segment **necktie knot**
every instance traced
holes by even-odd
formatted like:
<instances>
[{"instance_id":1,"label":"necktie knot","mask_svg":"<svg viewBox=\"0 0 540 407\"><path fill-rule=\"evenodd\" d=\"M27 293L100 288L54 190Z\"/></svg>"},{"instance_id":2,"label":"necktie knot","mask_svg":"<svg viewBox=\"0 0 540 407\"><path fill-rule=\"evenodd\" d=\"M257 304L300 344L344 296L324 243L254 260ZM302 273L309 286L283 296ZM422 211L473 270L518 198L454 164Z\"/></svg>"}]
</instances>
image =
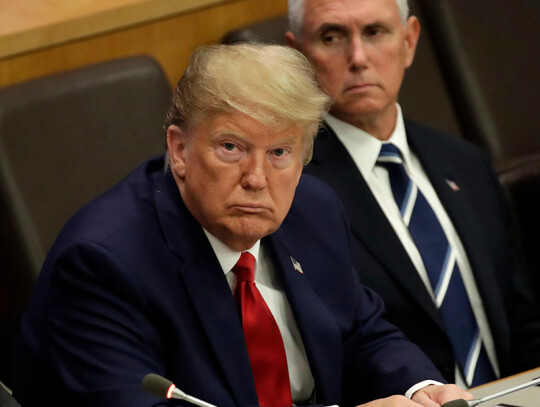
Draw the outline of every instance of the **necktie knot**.
<instances>
[{"instance_id":1,"label":"necktie knot","mask_svg":"<svg viewBox=\"0 0 540 407\"><path fill-rule=\"evenodd\" d=\"M248 252L243 252L240 258L232 270L235 274L239 282L240 281L253 282L254 280L254 275L255 263L256 261L253 255Z\"/></svg>"},{"instance_id":2,"label":"necktie knot","mask_svg":"<svg viewBox=\"0 0 540 407\"><path fill-rule=\"evenodd\" d=\"M416 191L416 187L411 181L405 169L403 162L401 151L395 145L388 143L382 144L380 152L376 163L387 170L392 191L395 200L403 217L405 213L408 204L414 204L414 193L412 195L413 200L411 202L411 193ZM406 223L408 224L408 219L406 219Z\"/></svg>"},{"instance_id":3,"label":"necktie knot","mask_svg":"<svg viewBox=\"0 0 540 407\"><path fill-rule=\"evenodd\" d=\"M387 144L382 144L380 152L376 163L383 165L388 164L403 164L403 160L401 152L398 147L390 143L385 143Z\"/></svg>"}]
</instances>

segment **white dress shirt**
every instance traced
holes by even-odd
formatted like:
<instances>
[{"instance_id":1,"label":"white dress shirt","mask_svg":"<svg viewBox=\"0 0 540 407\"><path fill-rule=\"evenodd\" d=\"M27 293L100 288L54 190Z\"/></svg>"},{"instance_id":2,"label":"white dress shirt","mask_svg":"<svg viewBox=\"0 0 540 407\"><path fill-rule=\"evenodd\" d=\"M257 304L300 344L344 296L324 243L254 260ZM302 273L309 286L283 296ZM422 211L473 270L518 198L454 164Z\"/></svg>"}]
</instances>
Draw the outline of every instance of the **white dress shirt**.
<instances>
[{"instance_id":1,"label":"white dress shirt","mask_svg":"<svg viewBox=\"0 0 540 407\"><path fill-rule=\"evenodd\" d=\"M387 171L384 167L375 165L383 142L358 128L327 114L325 120L345 146L404 247L431 297L435 301L434 293L430 283L421 257L404 222L393 196ZM500 377L492 335L485 313L483 303L478 291L467 255L459 237L450 219L436 193L418 158L410 149L408 145L401 108L397 104L397 114L396 123L393 133L386 142L394 144L401 151L405 168L409 176L416 184L434 211L450 243L454 248L457 254L457 261L480 331L483 340L490 360L498 377ZM456 365L456 383L463 387L467 387L459 370Z\"/></svg>"},{"instance_id":2,"label":"white dress shirt","mask_svg":"<svg viewBox=\"0 0 540 407\"><path fill-rule=\"evenodd\" d=\"M293 314L286 296L275 274L274 266L265 248L258 242L247 251L253 255L256 260L255 271L255 282L257 287L275 319L280 331L284 344L290 380L292 400L296 403L304 403L311 399L314 391L314 379L311 372L301 337ZM236 275L231 271L241 256L241 252L234 251L203 228L233 292L236 282Z\"/></svg>"}]
</instances>

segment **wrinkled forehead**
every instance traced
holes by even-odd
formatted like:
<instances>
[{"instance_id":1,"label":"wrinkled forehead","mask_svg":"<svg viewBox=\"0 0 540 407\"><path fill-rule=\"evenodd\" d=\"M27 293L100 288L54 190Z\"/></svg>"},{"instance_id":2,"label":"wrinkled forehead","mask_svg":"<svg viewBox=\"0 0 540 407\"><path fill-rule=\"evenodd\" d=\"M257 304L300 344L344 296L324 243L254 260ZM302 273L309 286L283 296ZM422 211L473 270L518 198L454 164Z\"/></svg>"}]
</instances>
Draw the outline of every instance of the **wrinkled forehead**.
<instances>
[{"instance_id":1,"label":"wrinkled forehead","mask_svg":"<svg viewBox=\"0 0 540 407\"><path fill-rule=\"evenodd\" d=\"M293 122L289 122L282 118L274 117L268 115L261 117L254 117L239 111L234 110L225 112L217 112L200 116L196 119L191 120L186 132L188 137L190 138L198 134L229 135L234 138L242 139L248 142L256 142L271 143L287 141L289 143L304 143L306 139L312 138L312 133L298 123Z\"/></svg>"},{"instance_id":2,"label":"wrinkled forehead","mask_svg":"<svg viewBox=\"0 0 540 407\"><path fill-rule=\"evenodd\" d=\"M304 7L303 30L310 32L319 30L321 26L328 25L354 26L374 24L380 22L392 22L401 21L398 6L395 0L305 0Z\"/></svg>"}]
</instances>

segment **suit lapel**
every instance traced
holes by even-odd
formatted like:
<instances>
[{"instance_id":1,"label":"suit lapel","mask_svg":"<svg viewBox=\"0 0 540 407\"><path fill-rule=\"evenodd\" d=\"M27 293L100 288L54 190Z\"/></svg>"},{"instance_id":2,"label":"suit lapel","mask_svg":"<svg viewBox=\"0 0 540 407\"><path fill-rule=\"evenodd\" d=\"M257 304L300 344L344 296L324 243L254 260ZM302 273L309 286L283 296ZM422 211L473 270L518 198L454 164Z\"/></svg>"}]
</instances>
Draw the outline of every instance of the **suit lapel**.
<instances>
[{"instance_id":1,"label":"suit lapel","mask_svg":"<svg viewBox=\"0 0 540 407\"><path fill-rule=\"evenodd\" d=\"M386 271L390 275L395 279L405 292L409 293L414 301L418 302L423 310L425 310L441 329L444 329L442 321L434 304L407 253L372 193L369 187L346 149L331 129L328 127L319 133L313 159L313 174L324 173L324 177L341 198L351 225L351 232L378 261Z\"/></svg>"},{"instance_id":2,"label":"suit lapel","mask_svg":"<svg viewBox=\"0 0 540 407\"><path fill-rule=\"evenodd\" d=\"M310 269L300 271L294 267L294 255L280 238L280 230L264 240L264 241L274 262L275 270L282 284L301 335L308 359L311 371L314 377L316 398L317 402L328 400L337 400L341 398L342 374L341 368L343 364L341 352L341 336L333 318L327 309L313 290L304 273L309 273Z\"/></svg>"},{"instance_id":3,"label":"suit lapel","mask_svg":"<svg viewBox=\"0 0 540 407\"><path fill-rule=\"evenodd\" d=\"M163 174L155 189L156 205L164 234L170 249L177 256L184 261L179 273L186 286L186 293L190 298L223 373L227 380L237 405L257 405L258 401L240 320L231 291L217 259L200 225L191 215L184 205L172 176Z\"/></svg>"},{"instance_id":4,"label":"suit lapel","mask_svg":"<svg viewBox=\"0 0 540 407\"><path fill-rule=\"evenodd\" d=\"M258 403L256 391L240 319L234 302L232 293L219 264L207 240L208 250L201 250L197 256L193 256L184 266L181 273L197 314L234 395L238 405L257 405Z\"/></svg>"}]
</instances>

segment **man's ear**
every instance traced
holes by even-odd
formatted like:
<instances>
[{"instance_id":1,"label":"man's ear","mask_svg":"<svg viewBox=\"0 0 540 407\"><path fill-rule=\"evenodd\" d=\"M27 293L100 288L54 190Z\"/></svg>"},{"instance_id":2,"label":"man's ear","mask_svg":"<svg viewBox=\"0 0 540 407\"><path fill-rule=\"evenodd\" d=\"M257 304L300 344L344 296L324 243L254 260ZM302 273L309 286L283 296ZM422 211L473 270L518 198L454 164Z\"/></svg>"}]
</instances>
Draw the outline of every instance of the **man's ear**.
<instances>
[{"instance_id":1,"label":"man's ear","mask_svg":"<svg viewBox=\"0 0 540 407\"><path fill-rule=\"evenodd\" d=\"M167 130L167 144L170 161L170 165L171 169L175 175L183 179L185 177L186 159L187 133L175 125L170 125Z\"/></svg>"},{"instance_id":2,"label":"man's ear","mask_svg":"<svg viewBox=\"0 0 540 407\"><path fill-rule=\"evenodd\" d=\"M417 45L419 38L421 29L419 21L417 17L412 16L407 19L405 30L406 30L405 37L405 54L406 52L405 67L407 68L411 66L413 62L416 50Z\"/></svg>"},{"instance_id":3,"label":"man's ear","mask_svg":"<svg viewBox=\"0 0 540 407\"><path fill-rule=\"evenodd\" d=\"M285 34L285 41L286 45L300 51L300 42L299 40L293 32L289 31L288 30Z\"/></svg>"}]
</instances>

